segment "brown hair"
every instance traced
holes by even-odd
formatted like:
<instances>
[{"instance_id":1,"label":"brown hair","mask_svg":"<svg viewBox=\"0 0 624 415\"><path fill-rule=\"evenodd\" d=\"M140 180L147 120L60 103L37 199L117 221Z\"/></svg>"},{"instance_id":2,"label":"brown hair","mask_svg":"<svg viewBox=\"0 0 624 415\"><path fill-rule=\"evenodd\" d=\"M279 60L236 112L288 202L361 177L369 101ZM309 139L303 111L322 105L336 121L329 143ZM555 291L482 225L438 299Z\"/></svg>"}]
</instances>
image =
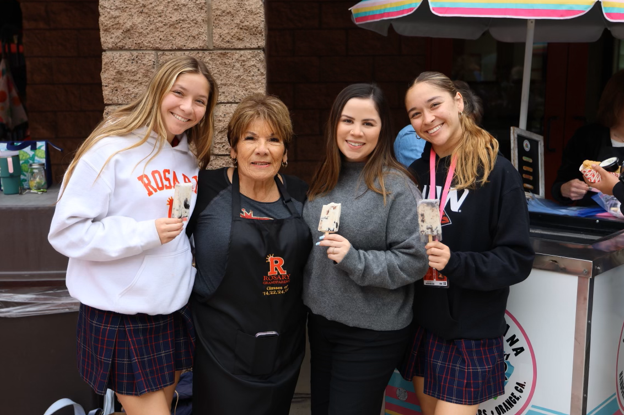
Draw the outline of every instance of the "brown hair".
<instances>
[{"instance_id":1,"label":"brown hair","mask_svg":"<svg viewBox=\"0 0 624 415\"><path fill-rule=\"evenodd\" d=\"M268 123L274 131L277 137L283 141L286 151L292 139L293 132L291 120L288 109L284 103L277 97L258 93L248 96L241 101L235 110L228 124L227 131L227 136L230 147L234 149L250 124L256 120L262 120Z\"/></svg>"},{"instance_id":2,"label":"brown hair","mask_svg":"<svg viewBox=\"0 0 624 415\"><path fill-rule=\"evenodd\" d=\"M331 109L325 132L326 144L326 154L324 162L317 170L313 178L307 195L311 200L318 195L325 195L335 188L338 181L342 163L342 155L337 143L337 128L344 108L348 101L354 98L365 99L372 99L381 120L381 128L377 144L365 164L362 174L366 186L371 190L383 196L384 204L386 203L386 196L391 193L385 189L384 177L387 172L388 168L403 172L406 176L415 182L414 178L395 158L393 148L394 136L392 132L390 111L386 100L380 88L373 84L353 84L343 89L336 98Z\"/></svg>"},{"instance_id":3,"label":"brown hair","mask_svg":"<svg viewBox=\"0 0 624 415\"><path fill-rule=\"evenodd\" d=\"M204 63L190 56L182 56L173 58L162 64L152 77L147 88L135 101L116 110L106 119L101 122L87 138L80 147L68 168L64 178L64 184L67 185L81 157L99 141L110 136L125 136L142 127L147 127L145 135L140 141L111 155L104 164L100 172L117 153L139 147L145 143L153 131L158 134L158 142L154 148L155 152L148 162L152 160L161 150L167 139L167 131L161 116L161 104L166 94L170 91L178 77L182 74L188 73L201 74L207 79L209 86L209 95L204 116L200 122L186 131L190 150L197 157L200 169L205 169L210 160L210 152L214 129L213 112L217 102L218 91L217 84Z\"/></svg>"},{"instance_id":4,"label":"brown hair","mask_svg":"<svg viewBox=\"0 0 624 415\"><path fill-rule=\"evenodd\" d=\"M453 182L456 189L475 188L477 183L481 185L485 184L494 166L498 152L499 145L497 140L489 133L476 125L472 117L458 113L459 120L463 136L453 151L451 156L457 156L457 165ZM453 98L457 96L458 91L453 82L444 74L437 72L422 72L414 81L408 90L420 83L427 83L450 94Z\"/></svg>"},{"instance_id":5,"label":"brown hair","mask_svg":"<svg viewBox=\"0 0 624 415\"><path fill-rule=\"evenodd\" d=\"M483 107L481 98L472 91L469 85L465 81L459 80L454 80L453 83L456 89L461 95L463 97L464 105L464 114L472 118L476 125L480 125L482 120L483 114Z\"/></svg>"},{"instance_id":6,"label":"brown hair","mask_svg":"<svg viewBox=\"0 0 624 415\"><path fill-rule=\"evenodd\" d=\"M624 70L620 70L613 75L606 84L600 99L597 114L597 118L598 122L608 128L611 128L621 121L620 118L624 109Z\"/></svg>"}]
</instances>

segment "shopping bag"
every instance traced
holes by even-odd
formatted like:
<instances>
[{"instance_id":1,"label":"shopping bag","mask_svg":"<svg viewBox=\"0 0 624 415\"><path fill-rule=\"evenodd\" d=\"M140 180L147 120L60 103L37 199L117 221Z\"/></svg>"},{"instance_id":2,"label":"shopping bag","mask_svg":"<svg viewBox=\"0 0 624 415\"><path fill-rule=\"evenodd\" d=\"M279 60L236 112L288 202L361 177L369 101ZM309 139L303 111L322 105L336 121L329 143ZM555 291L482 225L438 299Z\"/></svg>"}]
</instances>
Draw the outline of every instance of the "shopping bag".
<instances>
[{"instance_id":1,"label":"shopping bag","mask_svg":"<svg viewBox=\"0 0 624 415\"><path fill-rule=\"evenodd\" d=\"M63 398L54 403L45 411L44 415L51 415L63 408L71 406L74 410L74 415L85 415L85 411L81 405L67 398ZM98 408L90 411L87 415L126 415L121 412L113 412L114 400L114 392L107 388L107 392L104 396L104 405L103 409Z\"/></svg>"},{"instance_id":2,"label":"shopping bag","mask_svg":"<svg viewBox=\"0 0 624 415\"><path fill-rule=\"evenodd\" d=\"M51 147L59 151L63 150L47 141L20 141L18 142L0 142L0 151L18 151L19 155L22 173L21 177L22 187L29 190L28 176L30 169L29 165L32 163L45 163L46 179L48 187L52 184L51 164L50 161L49 148Z\"/></svg>"},{"instance_id":3,"label":"shopping bag","mask_svg":"<svg viewBox=\"0 0 624 415\"><path fill-rule=\"evenodd\" d=\"M387 386L385 393L385 415L421 415L421 410L420 405L416 396L412 382L407 381L403 379L399 372L395 370Z\"/></svg>"},{"instance_id":4,"label":"shopping bag","mask_svg":"<svg viewBox=\"0 0 624 415\"><path fill-rule=\"evenodd\" d=\"M55 413L59 410L68 406L72 406L74 410L74 415L85 415L85 411L81 405L67 398L64 398L57 401L50 406L43 415L51 415ZM96 409L89 412L88 415L102 415L102 409Z\"/></svg>"}]
</instances>

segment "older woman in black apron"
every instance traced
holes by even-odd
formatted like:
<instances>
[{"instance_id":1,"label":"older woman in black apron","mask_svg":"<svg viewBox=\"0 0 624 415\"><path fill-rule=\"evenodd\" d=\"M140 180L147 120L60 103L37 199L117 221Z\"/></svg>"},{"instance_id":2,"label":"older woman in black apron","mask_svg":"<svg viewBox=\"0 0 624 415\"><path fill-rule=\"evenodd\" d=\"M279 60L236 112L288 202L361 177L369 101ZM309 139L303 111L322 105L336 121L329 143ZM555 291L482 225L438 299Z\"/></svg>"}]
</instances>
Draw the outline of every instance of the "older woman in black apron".
<instances>
[{"instance_id":1,"label":"older woman in black apron","mask_svg":"<svg viewBox=\"0 0 624 415\"><path fill-rule=\"evenodd\" d=\"M287 147L293 134L288 109L278 98L253 94L238 105L228 126L228 138L235 167L200 172L197 205L188 228L195 237L197 273L191 302L196 326L197 347L195 360L193 410L199 414L288 414L305 348L305 323L306 313L302 300L302 272L311 248L311 233L300 215L307 188L305 183L293 177L278 174L280 167L287 165Z\"/></svg>"}]
</instances>

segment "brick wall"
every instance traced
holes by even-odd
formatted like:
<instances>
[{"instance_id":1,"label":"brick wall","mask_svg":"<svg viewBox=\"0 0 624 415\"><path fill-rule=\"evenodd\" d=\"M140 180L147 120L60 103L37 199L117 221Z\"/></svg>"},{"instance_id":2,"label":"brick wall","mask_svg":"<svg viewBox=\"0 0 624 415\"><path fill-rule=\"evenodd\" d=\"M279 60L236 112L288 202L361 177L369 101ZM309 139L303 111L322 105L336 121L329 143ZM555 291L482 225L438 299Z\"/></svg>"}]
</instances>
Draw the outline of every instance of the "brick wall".
<instances>
[{"instance_id":1,"label":"brick wall","mask_svg":"<svg viewBox=\"0 0 624 415\"><path fill-rule=\"evenodd\" d=\"M153 0L130 2L119 0L81 0L71 1L21 0L24 22L24 40L28 74L27 101L33 138L49 140L65 149L64 153L51 152L55 180L60 179L75 150L101 118L105 103L110 108L130 101L147 82L160 60L173 53L191 53L204 59L215 76L222 91L216 113L217 130L215 138L213 167L228 164L225 128L233 110L241 98L251 93L267 91L280 97L291 108L296 135L289 153L289 166L285 171L309 180L323 153L322 131L333 99L344 86L356 82L376 82L384 89L393 110L395 132L407 123L402 101L408 82L428 65L430 46L426 39L401 37L392 32L386 37L355 27L348 10L356 1L309 1L265 0L264 11L260 0L185 0L175 4ZM266 67L265 62L265 12L266 16Z\"/></svg>"},{"instance_id":2,"label":"brick wall","mask_svg":"<svg viewBox=\"0 0 624 415\"><path fill-rule=\"evenodd\" d=\"M73 157L73 153L101 119L104 106L102 95L102 83L100 78L101 64L101 49L98 19L98 0L59 1L20 0L23 17L23 40L27 71L26 101L32 138L38 140L48 140L64 149L63 154L52 149L51 154L53 174L55 182L60 182L67 166Z\"/></svg>"},{"instance_id":3,"label":"brick wall","mask_svg":"<svg viewBox=\"0 0 624 415\"><path fill-rule=\"evenodd\" d=\"M285 171L309 181L314 171L324 156L323 130L332 102L340 90L351 83L364 82L376 82L384 91L392 109L395 133L408 123L403 103L403 98L409 82L426 67L430 67L430 39L401 37L392 31L387 37L357 27L352 23L349 8L358 1L290 1L266 0L267 38L267 88L269 93L279 96L291 110L295 133L294 143L289 152L289 166Z\"/></svg>"},{"instance_id":4,"label":"brick wall","mask_svg":"<svg viewBox=\"0 0 624 415\"><path fill-rule=\"evenodd\" d=\"M108 111L121 104L129 103L145 88L156 67L169 57L181 54L190 54L204 61L215 78L220 90L215 116L215 135L210 168L231 165L225 133L229 119L237 104L246 96L258 92L265 92L266 85L265 42L265 26L264 7L261 0L178 0L174 1L150 0L131 1L123 0L100 0L100 20L103 49L102 84L104 99Z\"/></svg>"}]
</instances>

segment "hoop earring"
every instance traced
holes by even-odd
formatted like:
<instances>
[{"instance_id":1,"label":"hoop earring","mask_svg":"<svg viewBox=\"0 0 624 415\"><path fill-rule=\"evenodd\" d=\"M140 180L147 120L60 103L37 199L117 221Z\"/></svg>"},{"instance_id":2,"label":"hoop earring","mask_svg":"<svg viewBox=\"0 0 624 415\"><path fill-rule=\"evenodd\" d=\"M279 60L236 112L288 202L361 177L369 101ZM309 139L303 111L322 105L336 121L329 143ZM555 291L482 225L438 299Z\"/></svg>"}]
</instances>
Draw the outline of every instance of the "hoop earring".
<instances>
[{"instance_id":1,"label":"hoop earring","mask_svg":"<svg viewBox=\"0 0 624 415\"><path fill-rule=\"evenodd\" d=\"M288 162L287 161L283 161L281 164L282 167L286 168L288 166Z\"/></svg>"}]
</instances>

